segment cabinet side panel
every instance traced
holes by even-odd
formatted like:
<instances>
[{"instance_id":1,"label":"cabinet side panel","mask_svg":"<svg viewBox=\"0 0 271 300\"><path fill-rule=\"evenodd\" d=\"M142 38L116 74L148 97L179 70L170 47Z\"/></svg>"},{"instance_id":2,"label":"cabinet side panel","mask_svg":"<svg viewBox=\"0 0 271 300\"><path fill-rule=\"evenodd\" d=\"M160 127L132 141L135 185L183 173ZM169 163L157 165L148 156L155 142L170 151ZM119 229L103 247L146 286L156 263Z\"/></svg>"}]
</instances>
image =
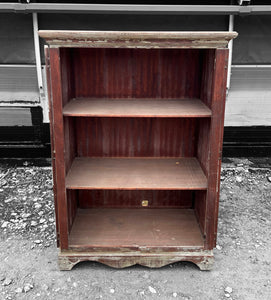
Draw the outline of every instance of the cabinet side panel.
<instances>
[{"instance_id":1,"label":"cabinet side panel","mask_svg":"<svg viewBox=\"0 0 271 300\"><path fill-rule=\"evenodd\" d=\"M50 58L49 49L46 45L44 49L45 51L46 70L47 84L47 90L49 106L50 129L51 154L52 162L53 183L54 202L55 212L55 223L56 229L57 247L59 247L59 232L58 219L58 215L57 210L58 212L57 193L56 170L55 162L55 158L54 137L53 122L52 99L51 81L50 64Z\"/></svg>"},{"instance_id":2,"label":"cabinet side panel","mask_svg":"<svg viewBox=\"0 0 271 300\"><path fill-rule=\"evenodd\" d=\"M208 175L208 185L206 207L206 248L211 249L216 245L217 228L218 208L219 200L220 180L221 162L224 126L224 117L225 105L226 89L227 73L228 49L217 49L215 52L215 63L213 72L212 89L212 105L211 103L212 115L209 139L209 146Z\"/></svg>"},{"instance_id":3,"label":"cabinet side panel","mask_svg":"<svg viewBox=\"0 0 271 300\"><path fill-rule=\"evenodd\" d=\"M96 207L115 208L147 208L145 207L154 208L192 208L192 191L153 191L145 190L139 191L133 190L129 191L115 190L93 190L89 191L83 190L79 190L79 204L80 208L92 208ZM142 206L142 201L147 201L147 206Z\"/></svg>"},{"instance_id":4,"label":"cabinet side panel","mask_svg":"<svg viewBox=\"0 0 271 300\"><path fill-rule=\"evenodd\" d=\"M65 166L66 174L67 174L77 153L76 148L75 126L74 124L75 122L73 118L64 117L63 119L64 129L64 134L65 140L64 138L65 146Z\"/></svg>"},{"instance_id":5,"label":"cabinet side panel","mask_svg":"<svg viewBox=\"0 0 271 300\"><path fill-rule=\"evenodd\" d=\"M209 170L209 164L210 154L209 150L210 134L210 129L211 121L209 118L205 118L198 121L199 123L197 141L198 146L197 149L197 157L202 168L206 176L208 176Z\"/></svg>"},{"instance_id":6,"label":"cabinet side panel","mask_svg":"<svg viewBox=\"0 0 271 300\"><path fill-rule=\"evenodd\" d=\"M206 191L195 191L195 200L194 204L195 214L200 227L201 231L204 236L206 236Z\"/></svg>"},{"instance_id":7,"label":"cabinet side panel","mask_svg":"<svg viewBox=\"0 0 271 300\"><path fill-rule=\"evenodd\" d=\"M211 120L206 118L198 121L199 123L197 141L198 146L196 151L196 155L203 171L208 179L209 170L210 150L209 152L210 142L210 130ZM195 211L202 233L206 236L206 192L196 191L195 196L195 204L194 202Z\"/></svg>"},{"instance_id":8,"label":"cabinet side panel","mask_svg":"<svg viewBox=\"0 0 271 300\"><path fill-rule=\"evenodd\" d=\"M159 118L76 118L76 133L78 152L78 156L101 157L191 157L195 155L195 133L197 125L196 119L190 118L173 118L175 119Z\"/></svg>"},{"instance_id":9,"label":"cabinet side panel","mask_svg":"<svg viewBox=\"0 0 271 300\"><path fill-rule=\"evenodd\" d=\"M56 193L57 197L57 209L59 232L60 236L59 243L61 249L68 249L68 225L67 204L66 199L65 176L65 170L64 141L64 130L62 110L63 105L62 100L62 84L61 75L60 56L59 49L55 48L50 49L50 56L51 78L52 101L53 121L54 141L55 165L55 169L57 189Z\"/></svg>"},{"instance_id":10,"label":"cabinet side panel","mask_svg":"<svg viewBox=\"0 0 271 300\"><path fill-rule=\"evenodd\" d=\"M70 234L70 232L76 215L78 204L77 206L78 197L77 199L78 194L78 191L76 190L67 190L67 200L68 218L68 229Z\"/></svg>"},{"instance_id":11,"label":"cabinet side panel","mask_svg":"<svg viewBox=\"0 0 271 300\"><path fill-rule=\"evenodd\" d=\"M76 97L116 98L198 98L200 94L200 89L201 77L199 76L201 68L201 57L200 50L172 49L73 49L74 68L75 78L75 93Z\"/></svg>"}]
</instances>

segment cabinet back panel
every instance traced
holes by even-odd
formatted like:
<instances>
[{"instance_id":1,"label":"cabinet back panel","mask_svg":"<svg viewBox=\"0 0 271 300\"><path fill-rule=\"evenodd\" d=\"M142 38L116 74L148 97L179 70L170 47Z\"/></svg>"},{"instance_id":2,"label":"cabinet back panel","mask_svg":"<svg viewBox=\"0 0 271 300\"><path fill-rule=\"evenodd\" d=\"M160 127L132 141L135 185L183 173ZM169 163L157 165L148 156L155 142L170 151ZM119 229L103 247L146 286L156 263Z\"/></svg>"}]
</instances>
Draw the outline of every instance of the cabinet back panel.
<instances>
[{"instance_id":1,"label":"cabinet back panel","mask_svg":"<svg viewBox=\"0 0 271 300\"><path fill-rule=\"evenodd\" d=\"M200 94L201 77L202 51L196 49L192 50L180 49L99 49L84 48L86 49L73 49L73 60L75 97L92 97L115 98L134 98L138 97L145 98L199 98Z\"/></svg>"},{"instance_id":2,"label":"cabinet back panel","mask_svg":"<svg viewBox=\"0 0 271 300\"><path fill-rule=\"evenodd\" d=\"M195 147L196 141L195 139L198 121L194 118L102 118L76 118L75 124L76 130L77 156L102 157L190 157L195 156Z\"/></svg>"},{"instance_id":3,"label":"cabinet back panel","mask_svg":"<svg viewBox=\"0 0 271 300\"><path fill-rule=\"evenodd\" d=\"M92 208L96 207L111 208L119 208L123 207L128 208L147 208L142 206L142 200L148 201L148 208L157 208L161 207L166 208L166 207L171 208L192 208L193 191L145 191L143 190L139 191L131 190L133 191L110 190L78 190L79 200L79 208Z\"/></svg>"}]
</instances>

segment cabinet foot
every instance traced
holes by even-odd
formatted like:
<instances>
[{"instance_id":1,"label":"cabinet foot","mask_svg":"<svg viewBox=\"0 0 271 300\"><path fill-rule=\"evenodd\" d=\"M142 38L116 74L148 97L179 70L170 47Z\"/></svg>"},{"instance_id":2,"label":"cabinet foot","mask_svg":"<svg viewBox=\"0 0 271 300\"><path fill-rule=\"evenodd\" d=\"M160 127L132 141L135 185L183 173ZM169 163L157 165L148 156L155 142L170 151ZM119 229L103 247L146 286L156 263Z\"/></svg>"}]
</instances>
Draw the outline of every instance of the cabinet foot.
<instances>
[{"instance_id":1,"label":"cabinet foot","mask_svg":"<svg viewBox=\"0 0 271 300\"><path fill-rule=\"evenodd\" d=\"M214 258L212 257L204 257L201 262L196 263L200 270L203 271L207 271L212 270L214 263Z\"/></svg>"},{"instance_id":2,"label":"cabinet foot","mask_svg":"<svg viewBox=\"0 0 271 300\"><path fill-rule=\"evenodd\" d=\"M81 261L79 258L79 260L73 259L68 256L67 256L62 255L58 257L58 265L60 270L63 271L68 271L72 269L75 265Z\"/></svg>"},{"instance_id":3,"label":"cabinet foot","mask_svg":"<svg viewBox=\"0 0 271 300\"><path fill-rule=\"evenodd\" d=\"M136 264L152 268L157 268L165 266L169 264L181 261L186 261L191 262L198 266L202 270L211 270L213 265L214 260L212 251L189 252L167 253L140 253L98 253L76 252L64 251L66 252L60 252L58 260L60 270L70 270L78 263L85 261L92 261L99 262L111 267L116 268L123 268L132 266Z\"/></svg>"}]
</instances>

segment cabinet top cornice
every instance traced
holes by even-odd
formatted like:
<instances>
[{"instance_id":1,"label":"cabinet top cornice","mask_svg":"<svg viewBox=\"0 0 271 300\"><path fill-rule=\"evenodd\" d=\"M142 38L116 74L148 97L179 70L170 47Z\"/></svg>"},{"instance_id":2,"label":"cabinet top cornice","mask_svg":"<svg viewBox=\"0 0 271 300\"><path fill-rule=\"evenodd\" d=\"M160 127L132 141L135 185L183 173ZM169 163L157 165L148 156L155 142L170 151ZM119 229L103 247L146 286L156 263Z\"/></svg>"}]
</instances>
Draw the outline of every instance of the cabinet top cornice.
<instances>
[{"instance_id":1,"label":"cabinet top cornice","mask_svg":"<svg viewBox=\"0 0 271 300\"><path fill-rule=\"evenodd\" d=\"M206 49L217 48L226 48L229 41L239 35L235 32L221 31L206 32L208 31L194 31L190 32L186 31L67 31L45 30L39 30L39 36L45 39L50 47L79 47L102 48L202 48Z\"/></svg>"}]
</instances>

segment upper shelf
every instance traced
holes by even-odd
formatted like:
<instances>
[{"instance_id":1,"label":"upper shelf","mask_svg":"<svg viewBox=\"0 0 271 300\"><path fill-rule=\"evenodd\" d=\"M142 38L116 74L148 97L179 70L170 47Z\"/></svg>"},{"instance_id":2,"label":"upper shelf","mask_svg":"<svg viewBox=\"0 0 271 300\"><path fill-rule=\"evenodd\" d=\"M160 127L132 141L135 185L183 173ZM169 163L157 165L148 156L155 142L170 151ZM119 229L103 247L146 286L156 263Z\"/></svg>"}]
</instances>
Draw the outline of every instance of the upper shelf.
<instances>
[{"instance_id":1,"label":"upper shelf","mask_svg":"<svg viewBox=\"0 0 271 300\"><path fill-rule=\"evenodd\" d=\"M207 49L216 48L226 48L229 41L239 35L235 32L220 31L212 32L196 31L192 32L184 31L180 32L176 31L126 31L67 31L45 30L40 30L39 33L40 37L44 38L51 47L80 47L103 48L203 48Z\"/></svg>"},{"instance_id":2,"label":"upper shelf","mask_svg":"<svg viewBox=\"0 0 271 300\"><path fill-rule=\"evenodd\" d=\"M63 116L70 116L93 117L172 117L211 117L211 110L202 102L198 99L104 99L82 98L71 100L63 109Z\"/></svg>"}]
</instances>

